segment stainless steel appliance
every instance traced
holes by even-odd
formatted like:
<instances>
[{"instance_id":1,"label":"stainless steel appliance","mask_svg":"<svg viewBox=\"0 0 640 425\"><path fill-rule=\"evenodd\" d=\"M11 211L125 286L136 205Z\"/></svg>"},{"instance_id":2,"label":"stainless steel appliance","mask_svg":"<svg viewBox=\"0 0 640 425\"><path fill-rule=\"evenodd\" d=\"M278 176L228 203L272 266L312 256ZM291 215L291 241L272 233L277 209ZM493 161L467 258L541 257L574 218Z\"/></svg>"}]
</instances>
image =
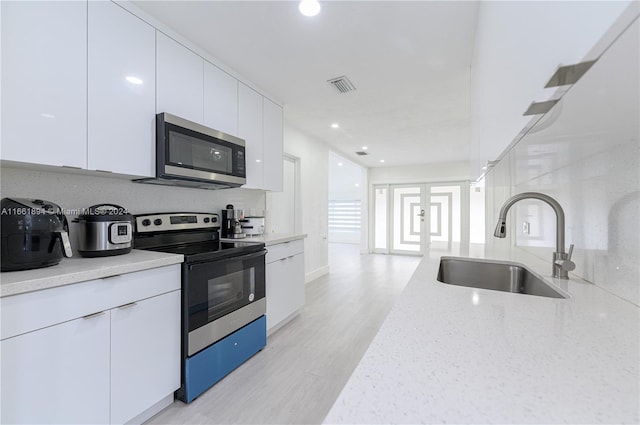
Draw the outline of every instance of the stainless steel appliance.
<instances>
[{"instance_id":1,"label":"stainless steel appliance","mask_svg":"<svg viewBox=\"0 0 640 425\"><path fill-rule=\"evenodd\" d=\"M251 236L259 236L264 234L265 222L265 217L246 217L240 221L242 230L246 235Z\"/></svg>"},{"instance_id":2,"label":"stainless steel appliance","mask_svg":"<svg viewBox=\"0 0 640 425\"><path fill-rule=\"evenodd\" d=\"M166 214L148 214L136 216L134 238L136 248L185 255L182 267L182 376L181 387L176 393L177 398L188 403L194 399L266 345L265 252L264 244L236 242L220 242L219 221L217 214L199 213L170 213Z\"/></svg>"},{"instance_id":3,"label":"stainless steel appliance","mask_svg":"<svg viewBox=\"0 0 640 425\"><path fill-rule=\"evenodd\" d=\"M233 204L228 204L224 210L222 210L222 237L225 238L238 239L247 237L242 228L241 222L244 218L244 210L240 209L234 209Z\"/></svg>"},{"instance_id":4,"label":"stainless steel appliance","mask_svg":"<svg viewBox=\"0 0 640 425\"><path fill-rule=\"evenodd\" d=\"M1 272L40 268L58 264L65 257L71 257L72 253L68 235L69 228L67 220L60 207L53 202L36 199L10 198L1 199Z\"/></svg>"},{"instance_id":5,"label":"stainless steel appliance","mask_svg":"<svg viewBox=\"0 0 640 425\"><path fill-rule=\"evenodd\" d=\"M137 182L211 189L216 189L241 186L246 183L245 152L245 141L234 136L207 127L167 113L161 113L156 116L156 177L133 180Z\"/></svg>"},{"instance_id":6,"label":"stainless steel appliance","mask_svg":"<svg viewBox=\"0 0 640 425\"><path fill-rule=\"evenodd\" d=\"M123 207L113 204L98 204L88 208L73 221L78 224L77 228L78 238L78 252L85 257L99 257L126 254L132 250L133 242L132 232L133 228L133 216Z\"/></svg>"}]
</instances>

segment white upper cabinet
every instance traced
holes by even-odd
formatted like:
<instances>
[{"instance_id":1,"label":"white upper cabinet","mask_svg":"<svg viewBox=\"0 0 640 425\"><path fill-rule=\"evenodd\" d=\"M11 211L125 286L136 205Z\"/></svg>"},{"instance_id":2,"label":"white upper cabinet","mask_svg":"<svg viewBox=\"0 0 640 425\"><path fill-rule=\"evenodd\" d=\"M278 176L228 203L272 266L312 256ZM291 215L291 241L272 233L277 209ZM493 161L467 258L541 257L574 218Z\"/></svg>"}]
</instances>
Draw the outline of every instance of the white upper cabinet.
<instances>
[{"instance_id":1,"label":"white upper cabinet","mask_svg":"<svg viewBox=\"0 0 640 425\"><path fill-rule=\"evenodd\" d=\"M543 88L559 66L570 65L597 58L591 50L629 5L630 1L612 1L608 2L480 2L474 52L471 67L471 136L475 146L470 159L475 163L472 172L475 178L480 172L480 167L490 160L496 160L533 117L522 115L531 103L549 100L556 92L557 88Z\"/></svg>"},{"instance_id":2,"label":"white upper cabinet","mask_svg":"<svg viewBox=\"0 0 640 425\"><path fill-rule=\"evenodd\" d=\"M236 136L238 135L238 81L233 77L205 60L204 65L204 125L229 134Z\"/></svg>"},{"instance_id":3,"label":"white upper cabinet","mask_svg":"<svg viewBox=\"0 0 640 425\"><path fill-rule=\"evenodd\" d=\"M203 68L204 62L203 58L162 33L156 30L156 107L156 113L166 112L197 123L203 124Z\"/></svg>"},{"instance_id":4,"label":"white upper cabinet","mask_svg":"<svg viewBox=\"0 0 640 425\"><path fill-rule=\"evenodd\" d=\"M1 11L2 67L2 159L41 164L87 168L87 3L74 1L4 1L0 3Z\"/></svg>"},{"instance_id":5,"label":"white upper cabinet","mask_svg":"<svg viewBox=\"0 0 640 425\"><path fill-rule=\"evenodd\" d=\"M88 168L138 176L153 176L155 172L154 162L155 156L155 29L114 3L106 1L90 1L88 13Z\"/></svg>"},{"instance_id":6,"label":"white upper cabinet","mask_svg":"<svg viewBox=\"0 0 640 425\"><path fill-rule=\"evenodd\" d=\"M242 83L239 83L239 137L245 140L246 144L246 165L247 179L246 188L262 189L264 180L263 175L263 96Z\"/></svg>"},{"instance_id":7,"label":"white upper cabinet","mask_svg":"<svg viewBox=\"0 0 640 425\"><path fill-rule=\"evenodd\" d=\"M263 189L274 191L283 191L283 108L266 98L263 98Z\"/></svg>"}]
</instances>

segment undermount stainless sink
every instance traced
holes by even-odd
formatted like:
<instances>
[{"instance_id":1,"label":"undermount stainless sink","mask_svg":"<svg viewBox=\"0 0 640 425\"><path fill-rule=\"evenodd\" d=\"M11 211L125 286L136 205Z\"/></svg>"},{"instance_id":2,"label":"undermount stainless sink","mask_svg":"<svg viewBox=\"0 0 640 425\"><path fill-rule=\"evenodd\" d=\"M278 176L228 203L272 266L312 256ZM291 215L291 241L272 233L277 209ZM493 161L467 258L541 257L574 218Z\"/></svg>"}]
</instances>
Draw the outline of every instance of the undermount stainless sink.
<instances>
[{"instance_id":1,"label":"undermount stainless sink","mask_svg":"<svg viewBox=\"0 0 640 425\"><path fill-rule=\"evenodd\" d=\"M454 285L532 295L556 298L567 298L554 289L540 278L522 266L514 263L456 257L441 257L440 265L437 280L443 283Z\"/></svg>"}]
</instances>

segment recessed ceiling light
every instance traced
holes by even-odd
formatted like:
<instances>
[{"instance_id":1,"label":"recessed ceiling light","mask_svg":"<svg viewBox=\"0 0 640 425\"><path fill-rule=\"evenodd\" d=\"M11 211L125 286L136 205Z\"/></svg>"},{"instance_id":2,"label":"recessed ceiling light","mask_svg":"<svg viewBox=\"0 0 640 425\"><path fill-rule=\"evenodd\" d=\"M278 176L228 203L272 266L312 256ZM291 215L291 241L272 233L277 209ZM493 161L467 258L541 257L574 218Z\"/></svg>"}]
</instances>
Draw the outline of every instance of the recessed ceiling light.
<instances>
[{"instance_id":1,"label":"recessed ceiling light","mask_svg":"<svg viewBox=\"0 0 640 425\"><path fill-rule=\"evenodd\" d=\"M368 150L368 147L366 146L362 146L362 150Z\"/></svg>"},{"instance_id":2,"label":"recessed ceiling light","mask_svg":"<svg viewBox=\"0 0 640 425\"><path fill-rule=\"evenodd\" d=\"M338 166L343 166L343 164L344 163L340 162L339 161Z\"/></svg>"},{"instance_id":3,"label":"recessed ceiling light","mask_svg":"<svg viewBox=\"0 0 640 425\"><path fill-rule=\"evenodd\" d=\"M311 17L316 16L320 12L321 8L320 3L316 0L302 0L299 5L299 11L305 16Z\"/></svg>"},{"instance_id":4,"label":"recessed ceiling light","mask_svg":"<svg viewBox=\"0 0 640 425\"><path fill-rule=\"evenodd\" d=\"M133 76L127 76L126 79L129 83L137 85L139 85L143 84L143 80L140 79L140 78Z\"/></svg>"},{"instance_id":5,"label":"recessed ceiling light","mask_svg":"<svg viewBox=\"0 0 640 425\"><path fill-rule=\"evenodd\" d=\"M256 161L255 159L256 163L260 163L261 161L261 159L256 159Z\"/></svg>"},{"instance_id":6,"label":"recessed ceiling light","mask_svg":"<svg viewBox=\"0 0 640 425\"><path fill-rule=\"evenodd\" d=\"M338 128L339 128L339 124L337 123L333 123L332 122L331 127L335 129Z\"/></svg>"},{"instance_id":7,"label":"recessed ceiling light","mask_svg":"<svg viewBox=\"0 0 640 425\"><path fill-rule=\"evenodd\" d=\"M386 160L382 159L378 161L381 163L384 163L385 161Z\"/></svg>"},{"instance_id":8,"label":"recessed ceiling light","mask_svg":"<svg viewBox=\"0 0 640 425\"><path fill-rule=\"evenodd\" d=\"M355 183L355 187L359 187L360 186L359 183Z\"/></svg>"}]
</instances>

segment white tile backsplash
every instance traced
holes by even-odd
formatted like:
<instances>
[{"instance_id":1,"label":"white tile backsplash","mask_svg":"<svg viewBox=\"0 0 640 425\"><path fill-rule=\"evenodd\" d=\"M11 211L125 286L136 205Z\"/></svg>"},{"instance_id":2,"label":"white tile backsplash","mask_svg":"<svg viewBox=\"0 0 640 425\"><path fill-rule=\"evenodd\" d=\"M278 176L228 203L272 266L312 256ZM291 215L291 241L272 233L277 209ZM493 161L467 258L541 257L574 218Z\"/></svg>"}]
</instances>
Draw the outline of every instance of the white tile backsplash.
<instances>
[{"instance_id":1,"label":"white tile backsplash","mask_svg":"<svg viewBox=\"0 0 640 425\"><path fill-rule=\"evenodd\" d=\"M534 129L511 149L487 176L487 231L492 233L500 207L511 194L533 191L549 194L562 205L566 216L566 245L575 244L574 259L577 266L574 274L640 306L640 136L639 25L636 21L565 96L556 107L561 109L552 114L553 122L544 117ZM487 242L491 244L508 244L550 262L555 248L555 215L550 207L538 201L520 201L508 215L511 237L504 241L488 236ZM531 234L524 234L522 226L524 220L531 223Z\"/></svg>"},{"instance_id":2,"label":"white tile backsplash","mask_svg":"<svg viewBox=\"0 0 640 425\"><path fill-rule=\"evenodd\" d=\"M265 191L239 188L215 190L208 190L135 183L123 177L89 175L76 172L70 173L58 171L39 171L28 168L16 168L4 165L0 170L0 188L2 197L39 198L54 202L66 210L77 210L101 203L114 203L126 208L133 214L160 212L204 212L221 214L221 210L228 204L233 204L235 208L258 213L264 212L265 204ZM75 238L74 225L71 224L71 244L75 247ZM67 218L71 221L76 215L68 213Z\"/></svg>"}]
</instances>

